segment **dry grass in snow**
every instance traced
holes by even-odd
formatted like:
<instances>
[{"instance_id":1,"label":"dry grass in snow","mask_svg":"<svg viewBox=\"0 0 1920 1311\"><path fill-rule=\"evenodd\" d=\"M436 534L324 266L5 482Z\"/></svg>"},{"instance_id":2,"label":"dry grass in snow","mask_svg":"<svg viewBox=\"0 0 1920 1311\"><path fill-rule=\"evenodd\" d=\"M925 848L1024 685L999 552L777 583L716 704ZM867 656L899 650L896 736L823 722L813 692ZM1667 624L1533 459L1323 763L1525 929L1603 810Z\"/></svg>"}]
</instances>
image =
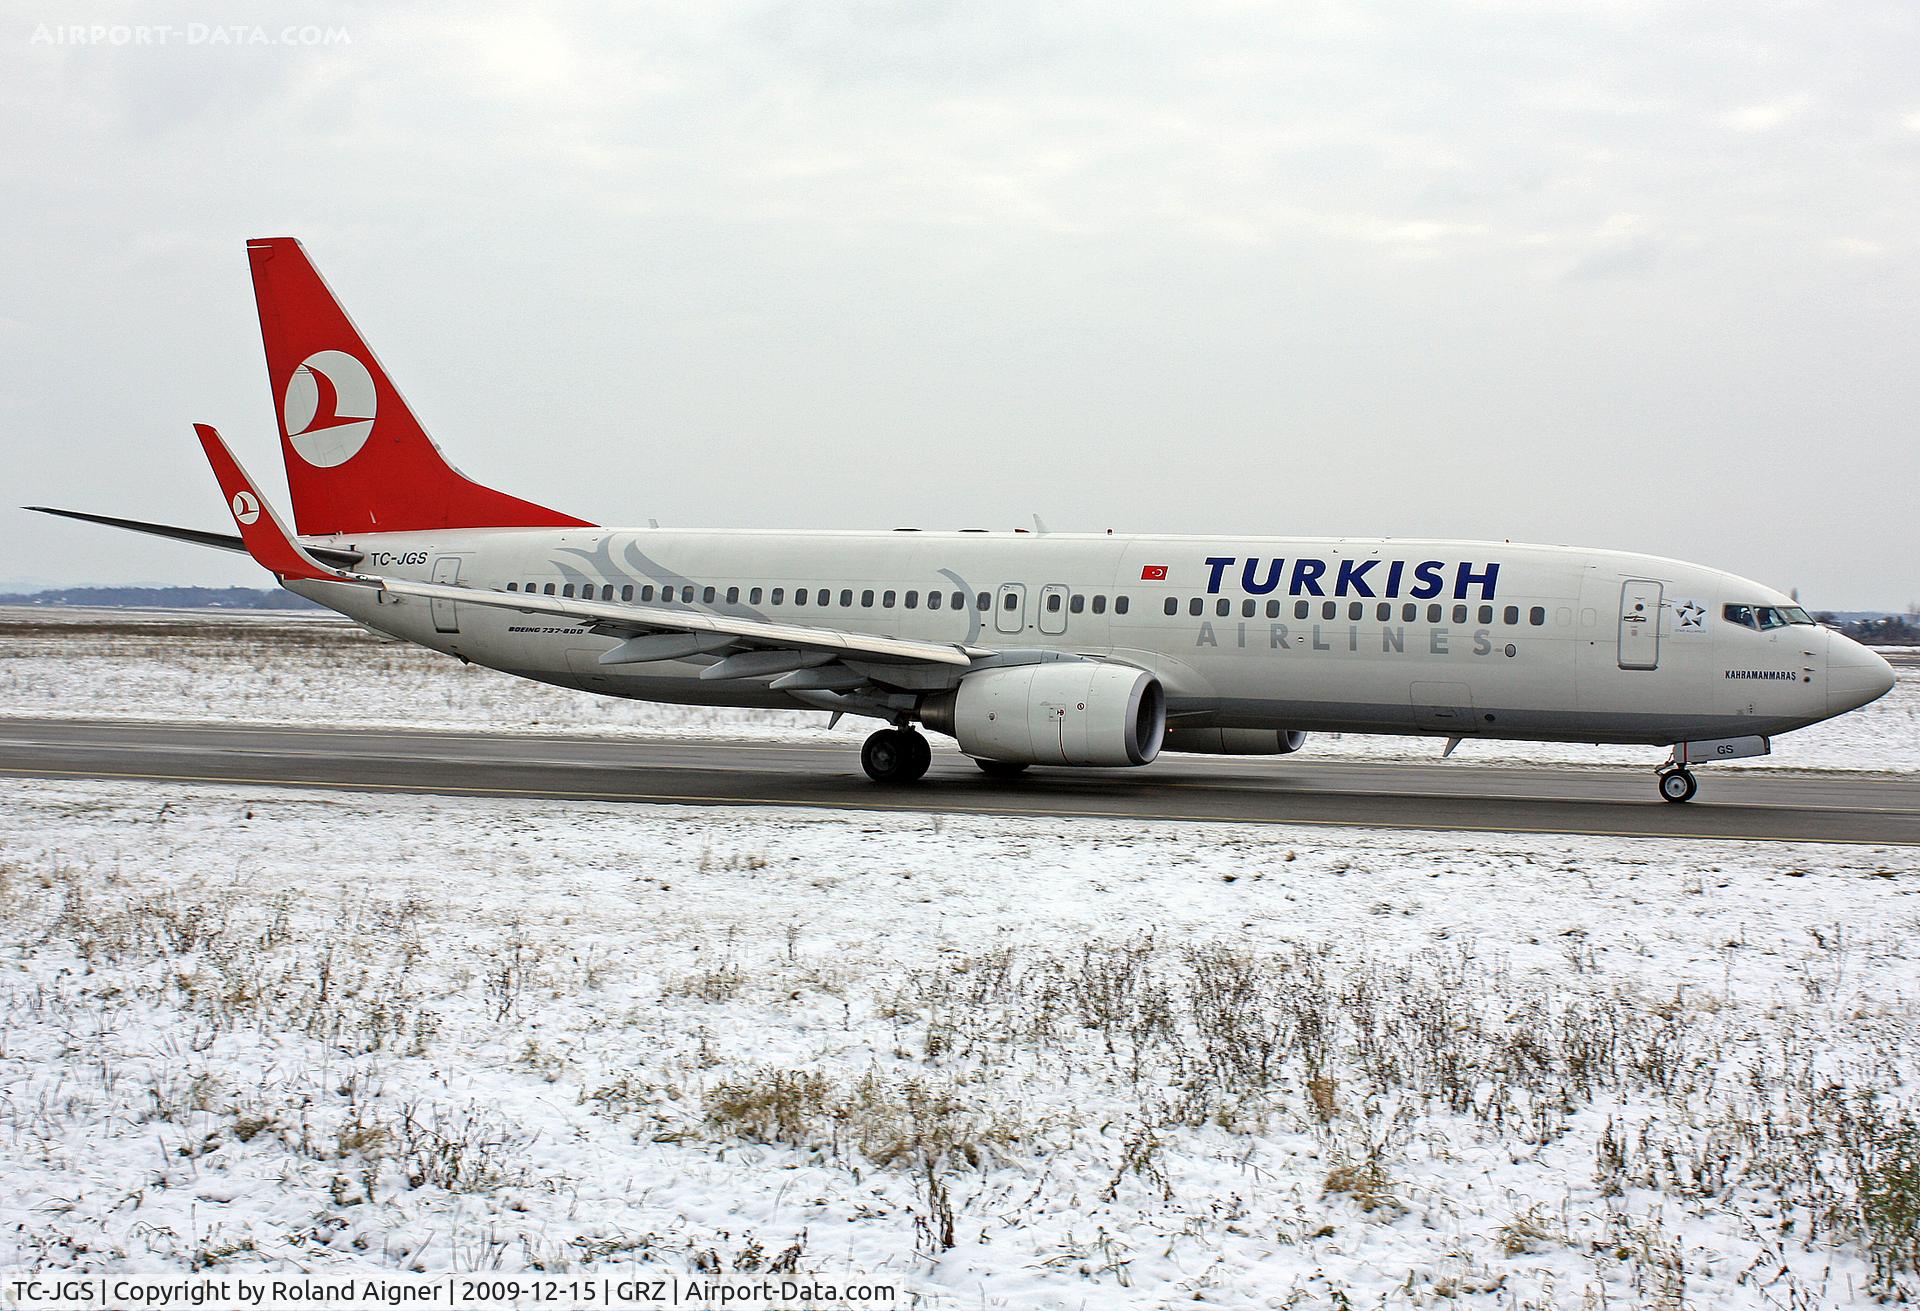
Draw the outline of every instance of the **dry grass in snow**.
<instances>
[{"instance_id":1,"label":"dry grass in snow","mask_svg":"<svg viewBox=\"0 0 1920 1311\"><path fill-rule=\"evenodd\" d=\"M1920 882L1905 851L1638 841L1398 834L402 799L102 784L17 785L0 838L0 1265L105 1269L215 1266L579 1269L619 1260L695 1270L889 1273L933 1307L1829 1306L1920 1295L1920 1097L1915 1088Z\"/></svg>"}]
</instances>

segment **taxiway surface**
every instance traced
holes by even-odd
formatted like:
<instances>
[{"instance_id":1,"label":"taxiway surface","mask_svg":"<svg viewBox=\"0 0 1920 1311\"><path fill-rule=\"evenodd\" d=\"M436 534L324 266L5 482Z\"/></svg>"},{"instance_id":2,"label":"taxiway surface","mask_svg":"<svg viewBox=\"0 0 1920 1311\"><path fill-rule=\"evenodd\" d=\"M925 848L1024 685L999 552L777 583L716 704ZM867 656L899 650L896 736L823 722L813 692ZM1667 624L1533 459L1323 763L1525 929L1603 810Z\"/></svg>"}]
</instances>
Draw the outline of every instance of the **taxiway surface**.
<instances>
[{"instance_id":1,"label":"taxiway surface","mask_svg":"<svg viewBox=\"0 0 1920 1311\"><path fill-rule=\"evenodd\" d=\"M1659 801L1650 769L1485 767L1459 763L1365 763L1315 759L1311 751L1269 760L1166 756L1143 771L1035 770L1012 782L989 780L957 753L941 745L928 778L909 787L877 787L860 771L857 736L835 745L105 720L0 718L0 774L308 787L362 791L702 805L790 806L1043 816L1749 840L1803 840L1920 846L1920 780L1891 776L1702 770L1700 798L1682 806Z\"/></svg>"}]
</instances>

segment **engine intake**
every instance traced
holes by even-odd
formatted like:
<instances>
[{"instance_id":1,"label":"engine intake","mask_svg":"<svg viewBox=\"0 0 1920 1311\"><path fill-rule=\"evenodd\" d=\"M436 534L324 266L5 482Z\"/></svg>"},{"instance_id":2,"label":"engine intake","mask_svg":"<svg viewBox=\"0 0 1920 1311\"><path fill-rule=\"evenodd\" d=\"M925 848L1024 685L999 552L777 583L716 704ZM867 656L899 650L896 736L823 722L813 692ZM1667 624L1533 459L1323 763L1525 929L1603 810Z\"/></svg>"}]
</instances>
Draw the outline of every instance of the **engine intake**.
<instances>
[{"instance_id":1,"label":"engine intake","mask_svg":"<svg viewBox=\"0 0 1920 1311\"><path fill-rule=\"evenodd\" d=\"M924 698L919 711L926 728L955 737L966 754L1011 763L1109 767L1144 765L1156 758L1165 735L1165 694L1157 678L1133 667L1093 661L1064 661L983 670L963 677L954 690Z\"/></svg>"}]
</instances>

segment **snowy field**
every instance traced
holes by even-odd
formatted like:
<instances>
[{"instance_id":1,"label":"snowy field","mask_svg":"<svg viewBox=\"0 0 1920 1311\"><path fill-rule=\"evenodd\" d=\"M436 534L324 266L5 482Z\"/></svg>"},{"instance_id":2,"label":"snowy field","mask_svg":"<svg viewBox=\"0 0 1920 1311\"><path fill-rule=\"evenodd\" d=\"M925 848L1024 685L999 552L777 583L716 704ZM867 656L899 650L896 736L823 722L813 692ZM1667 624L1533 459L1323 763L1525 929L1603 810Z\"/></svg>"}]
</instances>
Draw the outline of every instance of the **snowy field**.
<instances>
[{"instance_id":1,"label":"snowy field","mask_svg":"<svg viewBox=\"0 0 1920 1311\"><path fill-rule=\"evenodd\" d=\"M1424 834L342 796L259 789L34 782L0 808L0 1269L603 1269L620 1262L677 1270L887 1274L931 1308L1828 1307L1920 1294L1920 876L1907 849L1477 836L1471 845ZM291 665L246 671L235 661L219 677L296 679Z\"/></svg>"},{"instance_id":2,"label":"snowy field","mask_svg":"<svg viewBox=\"0 0 1920 1311\"><path fill-rule=\"evenodd\" d=\"M469 665L418 647L378 641L337 616L293 613L119 611L0 608L0 714L273 722L552 731L857 743L873 724L852 718L830 733L824 713L713 709L628 702L541 685ZM1771 757L1713 768L1920 772L1920 652L1895 653L1900 682L1890 695L1856 713L1779 738ZM1662 748L1469 740L1453 757L1465 764L1657 765L1666 755ZM1442 749L1438 738L1320 734L1310 737L1303 759L1435 760Z\"/></svg>"}]
</instances>

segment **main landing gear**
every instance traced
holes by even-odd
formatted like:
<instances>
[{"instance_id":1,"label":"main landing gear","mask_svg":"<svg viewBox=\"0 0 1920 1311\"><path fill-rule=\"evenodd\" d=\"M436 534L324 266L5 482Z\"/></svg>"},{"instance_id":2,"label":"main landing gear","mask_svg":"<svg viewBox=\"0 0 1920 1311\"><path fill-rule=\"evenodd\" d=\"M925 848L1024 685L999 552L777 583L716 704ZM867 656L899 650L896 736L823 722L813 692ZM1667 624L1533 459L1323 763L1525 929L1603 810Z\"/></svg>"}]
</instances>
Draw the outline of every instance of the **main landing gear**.
<instances>
[{"instance_id":1,"label":"main landing gear","mask_svg":"<svg viewBox=\"0 0 1920 1311\"><path fill-rule=\"evenodd\" d=\"M888 728L873 733L863 745L861 757L864 770L874 782L897 784L913 782L924 776L931 765L931 747L922 735L908 728Z\"/></svg>"},{"instance_id":2,"label":"main landing gear","mask_svg":"<svg viewBox=\"0 0 1920 1311\"><path fill-rule=\"evenodd\" d=\"M1663 799L1672 803L1684 803L1690 801L1697 793L1698 785L1696 777L1684 767L1673 767L1662 770L1658 776L1658 788Z\"/></svg>"}]
</instances>

